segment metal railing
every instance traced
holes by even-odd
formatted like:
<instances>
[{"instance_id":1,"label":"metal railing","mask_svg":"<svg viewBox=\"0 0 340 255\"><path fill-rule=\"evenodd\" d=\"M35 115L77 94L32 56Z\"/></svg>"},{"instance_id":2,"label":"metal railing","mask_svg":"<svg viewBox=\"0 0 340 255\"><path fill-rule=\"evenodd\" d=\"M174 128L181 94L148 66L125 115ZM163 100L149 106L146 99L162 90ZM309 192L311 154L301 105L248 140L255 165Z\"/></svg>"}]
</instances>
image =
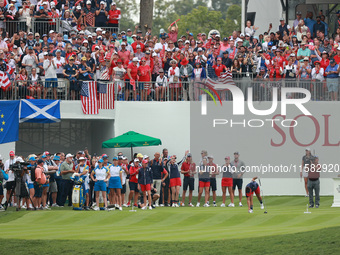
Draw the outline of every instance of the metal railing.
<instances>
[{"instance_id":1,"label":"metal railing","mask_svg":"<svg viewBox=\"0 0 340 255\"><path fill-rule=\"evenodd\" d=\"M29 17L25 19L15 20L8 20L4 22L5 27L5 31L9 33L9 37L12 37L14 33L18 33L18 31L22 30L28 32L38 33L42 36L44 34L49 34L49 30L53 30L58 33L61 32L69 32L73 30L77 32L78 30L70 25L59 18L51 18L44 20L37 20L34 18ZM118 23L118 27L99 27L103 30L118 34L120 30L120 26ZM98 27L85 27L90 33L95 32Z\"/></svg>"},{"instance_id":2,"label":"metal railing","mask_svg":"<svg viewBox=\"0 0 340 255\"><path fill-rule=\"evenodd\" d=\"M97 81L100 83L114 83L115 100L122 101L201 101L201 95L206 93L203 89L210 89L206 85L205 81L181 81L174 83L169 83L166 78L164 83L148 82L136 82L133 87L129 81L114 81L116 82ZM256 80L245 78L234 80L236 86L241 89L246 99L248 99L248 88L251 88L252 98L253 101L273 101L273 89L277 88L278 100L280 100L281 88L305 88L311 92L311 100L316 101L330 101L334 100L339 101L340 96L338 91L334 93L329 92L327 85L327 80L321 82L313 80L287 80L283 79L277 80ZM37 99L41 98L67 100L79 100L82 83L82 81L70 81L65 78L58 78L58 81L53 84L45 81L43 76L40 82L23 81L12 81L12 85L6 91L0 90L0 99L14 100L21 99ZM233 99L232 94L229 90L216 90L211 92L215 100L229 101ZM289 93L285 96L289 98L299 98L304 97L304 94L298 93ZM99 83L97 88L99 97ZM206 100L213 100L210 96ZM337 80L339 87L340 79ZM53 86L56 88L54 91Z\"/></svg>"}]
</instances>

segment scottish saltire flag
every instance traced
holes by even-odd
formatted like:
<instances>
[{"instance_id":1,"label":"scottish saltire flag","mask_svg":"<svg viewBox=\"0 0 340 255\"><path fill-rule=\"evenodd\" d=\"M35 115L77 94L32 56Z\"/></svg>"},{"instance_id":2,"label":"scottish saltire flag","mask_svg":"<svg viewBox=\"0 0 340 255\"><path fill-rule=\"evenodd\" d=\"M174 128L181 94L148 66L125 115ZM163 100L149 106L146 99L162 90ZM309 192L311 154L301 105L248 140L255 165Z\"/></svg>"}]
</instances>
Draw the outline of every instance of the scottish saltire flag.
<instances>
[{"instance_id":1,"label":"scottish saltire flag","mask_svg":"<svg viewBox=\"0 0 340 255\"><path fill-rule=\"evenodd\" d=\"M59 122L60 120L60 100L45 100L41 99L29 100L23 99L22 101L21 99L20 119L20 123L24 122L39 123L48 123Z\"/></svg>"},{"instance_id":2,"label":"scottish saltire flag","mask_svg":"<svg viewBox=\"0 0 340 255\"><path fill-rule=\"evenodd\" d=\"M19 107L20 101L18 100L16 101L0 101L0 144L5 143L17 141L19 138Z\"/></svg>"}]
</instances>

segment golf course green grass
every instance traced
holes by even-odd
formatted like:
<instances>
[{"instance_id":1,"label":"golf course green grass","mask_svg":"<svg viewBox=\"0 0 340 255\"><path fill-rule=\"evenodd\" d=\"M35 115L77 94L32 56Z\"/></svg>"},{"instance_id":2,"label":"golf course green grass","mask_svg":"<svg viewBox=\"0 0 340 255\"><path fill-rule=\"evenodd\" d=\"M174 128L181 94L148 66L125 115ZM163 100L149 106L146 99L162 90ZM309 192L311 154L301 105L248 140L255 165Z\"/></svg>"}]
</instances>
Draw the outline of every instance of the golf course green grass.
<instances>
[{"instance_id":1,"label":"golf course green grass","mask_svg":"<svg viewBox=\"0 0 340 255\"><path fill-rule=\"evenodd\" d=\"M167 253L188 253L215 254L224 253L223 250L238 253L252 252L248 244L256 247L253 253L292 254L299 250L303 252L310 248L305 242L309 242L313 247L318 245L318 249L313 249L307 254L328 254L340 250L340 208L330 208L333 197L321 197L321 207L310 209L311 214L305 214L307 202L307 198L301 197L265 197L267 214L259 208L259 204L256 200L253 214L249 214L246 207L224 208L219 207L199 208L182 207L178 208L159 208L152 210L129 212L130 208L124 208L122 212L118 211L74 211L67 207L53 209L49 211L24 211L16 212L11 208L5 212L0 213L1 246L7 249L11 249L11 254L19 254L24 253L23 247L27 248L30 254L34 254L37 247L45 247L43 251L53 254L62 251L66 253L82 253L105 254L112 253L100 247L115 248L115 254L153 254L160 253L159 247L166 248ZM281 250L274 250L274 245L279 246Z\"/></svg>"}]
</instances>

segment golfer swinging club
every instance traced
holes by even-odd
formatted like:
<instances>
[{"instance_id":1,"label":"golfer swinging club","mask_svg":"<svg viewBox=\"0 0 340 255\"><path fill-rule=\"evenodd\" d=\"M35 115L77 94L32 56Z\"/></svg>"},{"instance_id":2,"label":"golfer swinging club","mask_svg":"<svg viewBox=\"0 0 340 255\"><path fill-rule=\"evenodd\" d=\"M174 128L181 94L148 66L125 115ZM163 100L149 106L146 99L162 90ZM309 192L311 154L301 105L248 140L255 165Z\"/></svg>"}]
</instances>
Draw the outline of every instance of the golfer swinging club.
<instances>
[{"instance_id":1,"label":"golfer swinging club","mask_svg":"<svg viewBox=\"0 0 340 255\"><path fill-rule=\"evenodd\" d=\"M263 206L262 198L260 195L260 189L259 184L255 181L257 178L258 177L253 177L251 182L250 183L246 185L245 191L247 200L248 207L248 211L249 213L253 213L253 193L255 192L256 195L261 205L261 209L264 209L264 204Z\"/></svg>"}]
</instances>

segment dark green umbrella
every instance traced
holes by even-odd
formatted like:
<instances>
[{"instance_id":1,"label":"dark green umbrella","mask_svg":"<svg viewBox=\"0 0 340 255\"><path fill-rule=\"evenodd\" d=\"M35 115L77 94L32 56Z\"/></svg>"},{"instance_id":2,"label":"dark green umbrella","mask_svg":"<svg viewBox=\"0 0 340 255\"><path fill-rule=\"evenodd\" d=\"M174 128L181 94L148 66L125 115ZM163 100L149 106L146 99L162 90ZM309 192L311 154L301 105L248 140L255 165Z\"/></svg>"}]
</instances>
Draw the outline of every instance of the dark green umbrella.
<instances>
[{"instance_id":1,"label":"dark green umbrella","mask_svg":"<svg viewBox=\"0 0 340 255\"><path fill-rule=\"evenodd\" d=\"M154 146L161 145L162 143L160 139L141 134L138 133L133 131L129 131L121 135L103 142L102 144L102 148L123 148L130 147L131 149L131 156L133 156L133 147L137 147Z\"/></svg>"}]
</instances>

